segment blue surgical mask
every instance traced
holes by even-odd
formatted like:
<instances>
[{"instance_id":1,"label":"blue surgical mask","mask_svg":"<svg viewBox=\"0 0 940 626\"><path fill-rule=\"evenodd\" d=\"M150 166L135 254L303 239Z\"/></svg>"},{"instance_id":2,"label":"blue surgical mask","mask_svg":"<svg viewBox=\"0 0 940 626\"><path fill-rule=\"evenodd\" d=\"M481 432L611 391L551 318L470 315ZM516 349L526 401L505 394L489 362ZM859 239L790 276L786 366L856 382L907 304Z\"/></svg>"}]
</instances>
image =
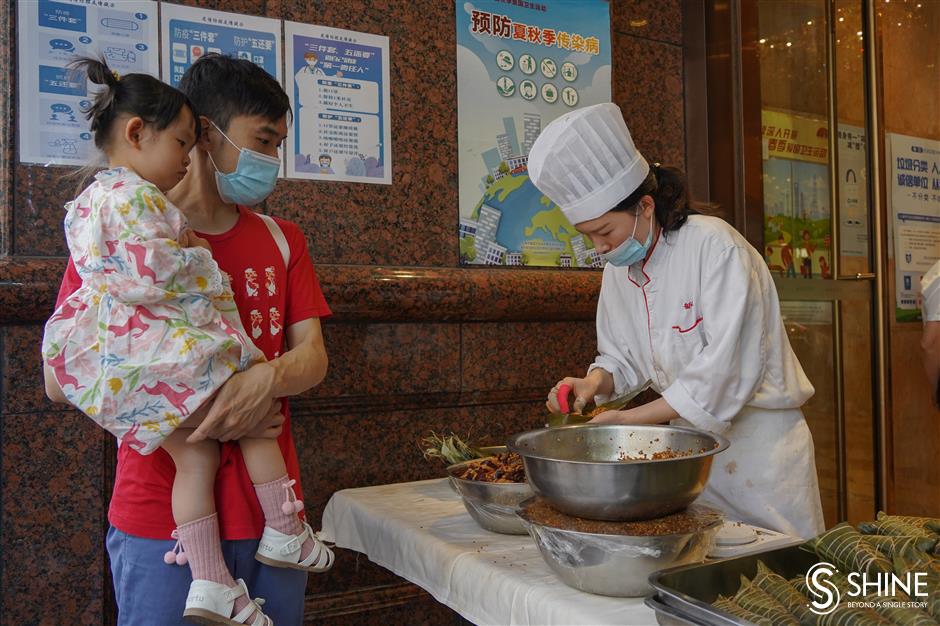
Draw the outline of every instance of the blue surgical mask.
<instances>
[{"instance_id":1,"label":"blue surgical mask","mask_svg":"<svg viewBox=\"0 0 940 626\"><path fill-rule=\"evenodd\" d=\"M611 251L600 255L609 263L618 267L623 267L632 265L644 259L647 254L652 242L653 228L653 216L651 213L649 233L645 243L641 244L635 239L636 227L639 220L635 220L633 233L621 244Z\"/></svg>"},{"instance_id":2,"label":"blue surgical mask","mask_svg":"<svg viewBox=\"0 0 940 626\"><path fill-rule=\"evenodd\" d=\"M281 163L280 159L262 154L245 148L240 148L213 122L213 126L220 132L225 139L240 151L240 153L235 171L226 174L220 171L210 153L209 158L216 171L215 175L218 191L222 200L227 203L251 206L258 204L264 200L274 189Z\"/></svg>"}]
</instances>

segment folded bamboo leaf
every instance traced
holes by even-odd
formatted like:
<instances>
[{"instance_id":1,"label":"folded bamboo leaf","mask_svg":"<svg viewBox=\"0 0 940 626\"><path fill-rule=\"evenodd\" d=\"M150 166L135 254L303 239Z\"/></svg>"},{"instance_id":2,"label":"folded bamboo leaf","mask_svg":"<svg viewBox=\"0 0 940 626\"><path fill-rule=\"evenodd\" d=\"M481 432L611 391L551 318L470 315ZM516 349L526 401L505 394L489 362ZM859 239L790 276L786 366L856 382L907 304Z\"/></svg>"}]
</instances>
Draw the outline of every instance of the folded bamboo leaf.
<instances>
[{"instance_id":1,"label":"folded bamboo leaf","mask_svg":"<svg viewBox=\"0 0 940 626\"><path fill-rule=\"evenodd\" d=\"M840 604L831 612L825 615L819 615L809 610L801 620L801 626L886 626L892 623L871 610L860 608L848 608L844 603L847 596L848 581L839 574L834 574L830 579L840 591ZM812 597L804 577L795 577L788 581L796 590L808 599Z\"/></svg>"},{"instance_id":2,"label":"folded bamboo leaf","mask_svg":"<svg viewBox=\"0 0 940 626\"><path fill-rule=\"evenodd\" d=\"M909 516L890 515L880 510L875 518L879 521L896 521L908 524L940 535L940 518Z\"/></svg>"},{"instance_id":3,"label":"folded bamboo leaf","mask_svg":"<svg viewBox=\"0 0 940 626\"><path fill-rule=\"evenodd\" d=\"M905 576L909 573L914 573L923 572L927 575L923 579L926 583L926 588L929 594L925 600L927 603L927 612L936 620L940 621L940 575L930 569L924 569L918 559L907 554L895 555L893 558L893 567L894 573L901 577ZM921 597L914 600L925 601Z\"/></svg>"},{"instance_id":4,"label":"folded bamboo leaf","mask_svg":"<svg viewBox=\"0 0 940 626\"><path fill-rule=\"evenodd\" d=\"M719 595L718 599L711 605L715 608L724 611L736 617L738 617L758 626L773 626L773 621L769 619L754 613L742 607L729 598Z\"/></svg>"},{"instance_id":5,"label":"folded bamboo leaf","mask_svg":"<svg viewBox=\"0 0 940 626\"><path fill-rule=\"evenodd\" d=\"M757 574L752 582L776 600L798 619L802 621L809 611L807 607L807 598L790 584L786 579L770 570L762 561L758 561L757 568Z\"/></svg>"},{"instance_id":6,"label":"folded bamboo leaf","mask_svg":"<svg viewBox=\"0 0 940 626\"><path fill-rule=\"evenodd\" d=\"M894 607L890 606L891 602L904 603L912 600L902 592L891 595L879 595L866 596L865 600L874 603L874 611L897 626L937 626L938 622L928 613L917 608L900 606Z\"/></svg>"},{"instance_id":7,"label":"folded bamboo leaf","mask_svg":"<svg viewBox=\"0 0 940 626\"><path fill-rule=\"evenodd\" d=\"M926 529L886 515L885 518L874 522L863 522L858 525L858 529L861 533L869 535L912 536L916 536L924 538L935 538L935 534Z\"/></svg>"},{"instance_id":8,"label":"folded bamboo leaf","mask_svg":"<svg viewBox=\"0 0 940 626\"><path fill-rule=\"evenodd\" d=\"M907 545L896 554L901 557L906 566L912 569L908 571L916 571L931 572L940 576L940 559L935 558L932 554L920 549L914 545Z\"/></svg>"},{"instance_id":9,"label":"folded bamboo leaf","mask_svg":"<svg viewBox=\"0 0 940 626\"><path fill-rule=\"evenodd\" d=\"M850 572L866 572L872 575L879 573L888 574L892 572L892 563L874 547L864 540L861 534L847 523L842 523L825 532L816 539L815 545L817 554L821 557L834 564L843 571Z\"/></svg>"},{"instance_id":10,"label":"folded bamboo leaf","mask_svg":"<svg viewBox=\"0 0 940 626\"><path fill-rule=\"evenodd\" d=\"M740 606L752 612L769 619L776 626L797 626L800 622L785 606L759 587L755 585L745 577L741 575L741 586L733 599Z\"/></svg>"},{"instance_id":11,"label":"folded bamboo leaf","mask_svg":"<svg viewBox=\"0 0 940 626\"><path fill-rule=\"evenodd\" d=\"M903 551L906 546L913 546L920 550L931 554L937 547L940 538L930 538L914 535L903 536L885 535L863 535L864 540L875 547L878 550L887 556L891 557Z\"/></svg>"}]
</instances>

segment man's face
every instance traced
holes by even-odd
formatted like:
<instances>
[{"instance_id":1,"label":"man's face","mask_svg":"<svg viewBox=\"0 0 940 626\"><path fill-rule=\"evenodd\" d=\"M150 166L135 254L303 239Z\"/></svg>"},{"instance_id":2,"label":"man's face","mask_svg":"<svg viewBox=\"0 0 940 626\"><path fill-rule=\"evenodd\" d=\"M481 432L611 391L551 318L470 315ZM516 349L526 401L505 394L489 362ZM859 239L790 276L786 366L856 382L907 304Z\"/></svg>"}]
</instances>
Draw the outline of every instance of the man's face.
<instances>
[{"instance_id":1,"label":"man's face","mask_svg":"<svg viewBox=\"0 0 940 626\"><path fill-rule=\"evenodd\" d=\"M331 163L331 159L327 158L319 158L319 163L321 167L330 167Z\"/></svg>"},{"instance_id":2,"label":"man's face","mask_svg":"<svg viewBox=\"0 0 940 626\"><path fill-rule=\"evenodd\" d=\"M238 115L233 117L224 131L232 143L228 141L210 125L210 142L213 159L222 173L232 173L236 168L241 148L247 149L279 159L279 149L286 138L287 132L286 115L275 121L259 116Z\"/></svg>"}]
</instances>

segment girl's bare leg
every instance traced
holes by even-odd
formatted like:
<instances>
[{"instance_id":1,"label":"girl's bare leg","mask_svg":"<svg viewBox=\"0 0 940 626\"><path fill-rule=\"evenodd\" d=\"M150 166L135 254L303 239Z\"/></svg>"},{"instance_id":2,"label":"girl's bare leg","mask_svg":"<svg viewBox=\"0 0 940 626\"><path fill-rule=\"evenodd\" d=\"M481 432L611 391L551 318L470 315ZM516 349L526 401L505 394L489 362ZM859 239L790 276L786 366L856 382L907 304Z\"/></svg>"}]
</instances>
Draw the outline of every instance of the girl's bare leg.
<instances>
[{"instance_id":1,"label":"girl's bare leg","mask_svg":"<svg viewBox=\"0 0 940 626\"><path fill-rule=\"evenodd\" d=\"M216 510L214 499L214 485L219 464L219 443L213 440L205 440L190 444L185 440L193 430L181 427L175 430L164 442L162 446L170 455L176 467L176 472L172 493L172 504L174 519L178 526L214 514Z\"/></svg>"},{"instance_id":2,"label":"girl's bare leg","mask_svg":"<svg viewBox=\"0 0 940 626\"><path fill-rule=\"evenodd\" d=\"M172 508L179 540L186 556L184 563L188 562L194 580L208 580L230 588L236 585L222 554L218 517L214 500L214 486L220 458L219 443L213 440L205 440L195 443L189 443L185 440L193 432L185 423L166 438L162 446L173 459L176 469L172 492ZM249 597L236 597L232 615L236 615L249 604ZM193 417L204 417L202 408ZM167 554L167 562L172 563L172 554ZM183 560L177 557L177 564Z\"/></svg>"}]
</instances>

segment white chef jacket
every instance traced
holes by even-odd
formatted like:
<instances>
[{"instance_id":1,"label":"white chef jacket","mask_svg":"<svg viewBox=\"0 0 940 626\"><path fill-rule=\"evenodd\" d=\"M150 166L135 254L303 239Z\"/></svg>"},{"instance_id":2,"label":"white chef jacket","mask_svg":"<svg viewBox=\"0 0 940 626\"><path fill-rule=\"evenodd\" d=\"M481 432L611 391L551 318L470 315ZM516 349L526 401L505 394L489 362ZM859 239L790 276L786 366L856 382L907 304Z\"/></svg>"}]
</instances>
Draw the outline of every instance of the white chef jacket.
<instances>
[{"instance_id":1,"label":"white chef jacket","mask_svg":"<svg viewBox=\"0 0 940 626\"><path fill-rule=\"evenodd\" d=\"M937 261L921 279L921 287L923 302L922 306L923 314L923 320L927 322L940 321L940 261Z\"/></svg>"},{"instance_id":2,"label":"white chef jacket","mask_svg":"<svg viewBox=\"0 0 940 626\"><path fill-rule=\"evenodd\" d=\"M615 397L651 385L690 426L724 435L732 442L729 449L716 458L706 494L732 517L807 538L824 529L811 438L799 407L815 392L791 348L782 320L775 287L762 256L735 230L720 218L692 215L680 229L658 237L646 262L626 268L608 264L604 271L597 315L598 356L588 371L599 367L613 374Z\"/></svg>"}]
</instances>

